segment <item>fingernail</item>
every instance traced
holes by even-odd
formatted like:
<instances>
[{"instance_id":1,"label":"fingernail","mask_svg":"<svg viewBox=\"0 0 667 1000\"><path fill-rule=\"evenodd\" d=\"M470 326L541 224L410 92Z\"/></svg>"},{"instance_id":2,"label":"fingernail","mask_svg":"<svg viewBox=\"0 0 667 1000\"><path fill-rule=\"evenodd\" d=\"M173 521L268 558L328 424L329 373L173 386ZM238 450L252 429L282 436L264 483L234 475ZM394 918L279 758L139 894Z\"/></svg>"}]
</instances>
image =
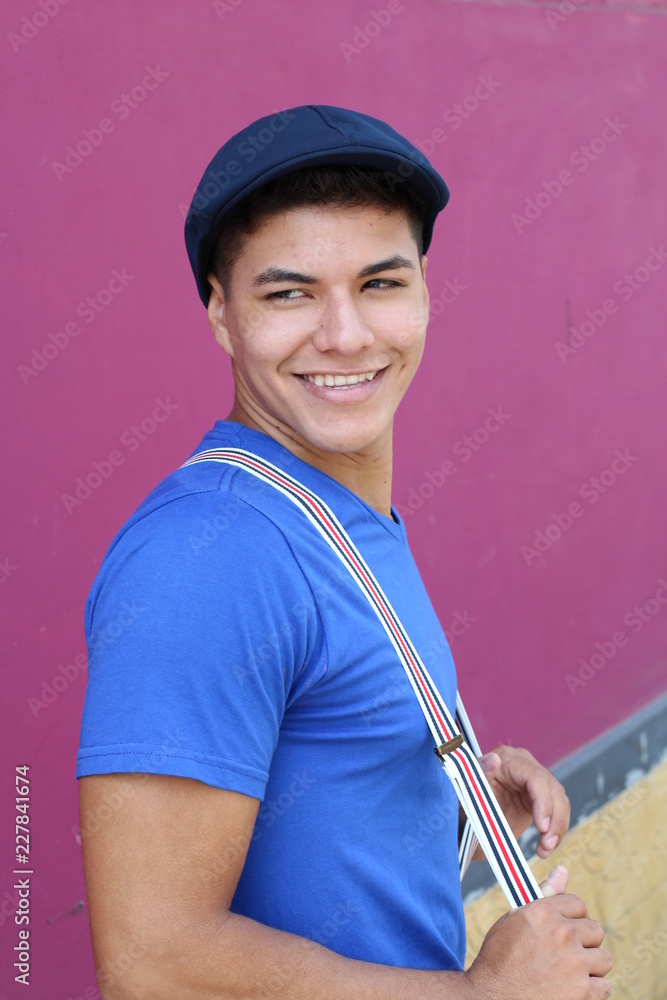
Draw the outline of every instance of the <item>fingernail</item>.
<instances>
[{"instance_id":1,"label":"fingernail","mask_svg":"<svg viewBox=\"0 0 667 1000\"><path fill-rule=\"evenodd\" d=\"M547 849L552 850L557 844L559 839L558 835L552 835L546 842Z\"/></svg>"}]
</instances>

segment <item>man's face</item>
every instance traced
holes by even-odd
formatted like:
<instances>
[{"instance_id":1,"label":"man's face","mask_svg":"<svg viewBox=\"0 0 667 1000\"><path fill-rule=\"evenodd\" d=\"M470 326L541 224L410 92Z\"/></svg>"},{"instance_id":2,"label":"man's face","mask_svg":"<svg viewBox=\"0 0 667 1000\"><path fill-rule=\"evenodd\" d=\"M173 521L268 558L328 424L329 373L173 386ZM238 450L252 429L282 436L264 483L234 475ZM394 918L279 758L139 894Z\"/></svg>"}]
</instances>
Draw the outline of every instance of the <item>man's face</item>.
<instances>
[{"instance_id":1,"label":"man's face","mask_svg":"<svg viewBox=\"0 0 667 1000\"><path fill-rule=\"evenodd\" d=\"M216 337L232 359L236 391L235 412L240 408L251 424L280 439L286 438L309 451L373 454L390 443L394 412L421 362L428 317L428 297L415 241L403 211L387 213L375 207L354 208L325 206L293 209L265 219L258 230L247 238L243 252L234 265L228 302L214 276L208 315Z\"/></svg>"}]
</instances>

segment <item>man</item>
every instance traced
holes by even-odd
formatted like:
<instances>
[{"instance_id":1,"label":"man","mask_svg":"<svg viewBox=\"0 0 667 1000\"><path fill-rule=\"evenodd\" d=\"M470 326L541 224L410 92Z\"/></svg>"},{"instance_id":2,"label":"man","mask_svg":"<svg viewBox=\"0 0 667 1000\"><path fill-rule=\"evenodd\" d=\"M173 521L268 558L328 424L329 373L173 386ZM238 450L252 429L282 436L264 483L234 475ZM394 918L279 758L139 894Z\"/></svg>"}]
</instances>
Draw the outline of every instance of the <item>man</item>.
<instances>
[{"instance_id":1,"label":"man","mask_svg":"<svg viewBox=\"0 0 667 1000\"><path fill-rule=\"evenodd\" d=\"M395 652L359 589L300 511L274 487L233 466L208 461L179 468L152 492L114 539L87 602L89 678L79 755L82 839L96 965L104 1000L219 998L554 998L609 997L610 956L601 947L603 932L576 897L564 894L566 873L557 868L547 889L555 895L515 911L493 926L474 965L464 973L465 935L457 861L458 801L436 758L427 725ZM422 357L428 316L424 252L449 190L427 160L389 125L347 109L309 105L254 123L223 145L202 178L186 222L186 241L199 292L217 341L232 360L235 405L194 450L235 447L259 455L322 498L333 510L379 581L417 649L440 650L428 669L451 711L457 694L453 661L407 545L404 524L391 503L393 418ZM570 809L562 787L526 752L500 746L482 761L515 834L534 821L541 832L538 853L548 857L567 829ZM428 844L415 841L416 830L436 815L444 827ZM134 601L140 610L128 625L109 631L123 604Z\"/></svg>"}]
</instances>

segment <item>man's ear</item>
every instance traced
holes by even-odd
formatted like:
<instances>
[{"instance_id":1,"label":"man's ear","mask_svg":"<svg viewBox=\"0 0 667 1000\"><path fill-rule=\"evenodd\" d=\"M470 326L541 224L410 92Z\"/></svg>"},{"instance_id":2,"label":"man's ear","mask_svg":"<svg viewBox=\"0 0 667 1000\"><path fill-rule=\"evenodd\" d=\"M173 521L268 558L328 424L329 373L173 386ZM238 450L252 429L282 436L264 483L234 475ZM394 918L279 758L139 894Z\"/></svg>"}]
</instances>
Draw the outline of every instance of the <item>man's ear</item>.
<instances>
[{"instance_id":1,"label":"man's ear","mask_svg":"<svg viewBox=\"0 0 667 1000\"><path fill-rule=\"evenodd\" d=\"M208 319L217 342L230 357L234 357L232 344L226 319L225 294L217 277L211 272L206 276L211 288L208 306Z\"/></svg>"},{"instance_id":2,"label":"man's ear","mask_svg":"<svg viewBox=\"0 0 667 1000\"><path fill-rule=\"evenodd\" d=\"M426 266L428 261L426 256L422 256L421 263L422 275L424 283L424 293L425 307L428 315L429 311L429 305L430 299L427 285L425 279Z\"/></svg>"}]
</instances>

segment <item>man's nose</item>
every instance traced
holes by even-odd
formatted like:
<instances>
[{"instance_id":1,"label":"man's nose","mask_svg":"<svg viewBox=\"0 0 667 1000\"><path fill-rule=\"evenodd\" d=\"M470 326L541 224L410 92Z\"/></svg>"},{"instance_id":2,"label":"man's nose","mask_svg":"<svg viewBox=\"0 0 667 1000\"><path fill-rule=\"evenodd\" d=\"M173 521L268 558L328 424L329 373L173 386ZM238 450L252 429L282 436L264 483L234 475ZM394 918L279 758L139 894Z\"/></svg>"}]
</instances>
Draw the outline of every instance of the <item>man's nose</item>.
<instances>
[{"instance_id":1,"label":"man's nose","mask_svg":"<svg viewBox=\"0 0 667 1000\"><path fill-rule=\"evenodd\" d=\"M365 321L360 309L349 295L340 295L329 299L323 307L320 317L320 324L313 337L314 346L321 352L334 351L349 354L357 353L361 348L372 345L374 338L372 331Z\"/></svg>"}]
</instances>

